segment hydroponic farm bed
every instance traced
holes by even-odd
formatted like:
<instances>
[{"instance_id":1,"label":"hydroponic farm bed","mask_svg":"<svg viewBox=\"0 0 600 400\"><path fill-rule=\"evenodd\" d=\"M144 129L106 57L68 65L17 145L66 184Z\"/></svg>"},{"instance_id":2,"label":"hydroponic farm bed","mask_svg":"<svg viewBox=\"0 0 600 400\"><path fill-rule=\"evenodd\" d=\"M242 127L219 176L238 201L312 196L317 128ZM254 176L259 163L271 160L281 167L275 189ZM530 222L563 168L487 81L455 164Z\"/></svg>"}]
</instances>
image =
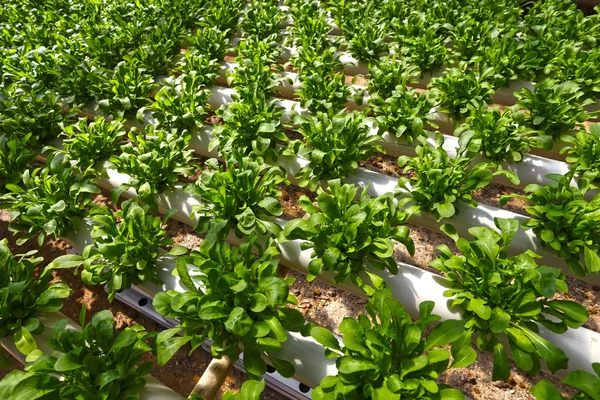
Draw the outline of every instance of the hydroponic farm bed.
<instances>
[{"instance_id":1,"label":"hydroponic farm bed","mask_svg":"<svg viewBox=\"0 0 600 400\"><path fill-rule=\"evenodd\" d=\"M403 0L365 1L256 0L97 2L8 0L0 6L0 279L0 399L103 399L309 399L523 399L600 398L600 197L597 186L600 169L600 106L600 16L584 16L571 0L524 3L514 0L472 2Z\"/></svg>"}]
</instances>

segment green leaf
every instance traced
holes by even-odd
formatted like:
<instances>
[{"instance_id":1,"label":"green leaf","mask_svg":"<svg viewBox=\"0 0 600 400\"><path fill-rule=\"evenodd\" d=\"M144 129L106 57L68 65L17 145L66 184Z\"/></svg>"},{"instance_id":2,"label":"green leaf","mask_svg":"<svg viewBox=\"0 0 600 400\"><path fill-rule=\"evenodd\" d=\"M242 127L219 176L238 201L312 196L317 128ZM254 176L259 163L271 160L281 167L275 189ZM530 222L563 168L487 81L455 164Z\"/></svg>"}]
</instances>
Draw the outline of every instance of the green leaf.
<instances>
[{"instance_id":1,"label":"green leaf","mask_svg":"<svg viewBox=\"0 0 600 400\"><path fill-rule=\"evenodd\" d=\"M452 320L448 320L441 323L432 330L425 340L425 344L424 351L430 350L430 349L448 344L460 338L464 331L464 325L462 321Z\"/></svg>"},{"instance_id":2,"label":"green leaf","mask_svg":"<svg viewBox=\"0 0 600 400\"><path fill-rule=\"evenodd\" d=\"M267 371L267 366L264 360L262 359L260 350L256 347L249 345L244 348L244 352L243 361L245 370L250 374L254 376L260 376L264 375Z\"/></svg>"},{"instance_id":3,"label":"green leaf","mask_svg":"<svg viewBox=\"0 0 600 400\"><path fill-rule=\"evenodd\" d=\"M14 341L17 348L20 352L26 355L30 354L32 352L37 349L36 341L31 334L28 329L22 326L14 333Z\"/></svg>"},{"instance_id":4,"label":"green leaf","mask_svg":"<svg viewBox=\"0 0 600 400\"><path fill-rule=\"evenodd\" d=\"M338 341L335 337L330 331L326 329L321 327L316 326L311 329L310 334L316 341L322 345L327 348L336 350L341 351L341 349Z\"/></svg>"},{"instance_id":5,"label":"green leaf","mask_svg":"<svg viewBox=\"0 0 600 400\"><path fill-rule=\"evenodd\" d=\"M543 400L563 400L563 397L553 384L546 380L540 380L536 385L531 387L530 391L536 399Z\"/></svg>"},{"instance_id":6,"label":"green leaf","mask_svg":"<svg viewBox=\"0 0 600 400\"><path fill-rule=\"evenodd\" d=\"M500 333L504 332L509 325L511 320L511 315L504 311L499 307L497 307L492 310L491 316L489 320L489 326L490 330L494 333Z\"/></svg>"},{"instance_id":7,"label":"green leaf","mask_svg":"<svg viewBox=\"0 0 600 400\"><path fill-rule=\"evenodd\" d=\"M587 246L584 246L584 258L586 267L590 274L598 273L600 270L600 259L597 254L597 253L592 250Z\"/></svg>"},{"instance_id":8,"label":"green leaf","mask_svg":"<svg viewBox=\"0 0 600 400\"><path fill-rule=\"evenodd\" d=\"M594 399L600 398L600 379L593 375L587 372L583 371L571 371L565 378L562 382L566 384L576 388L580 390L589 396Z\"/></svg>"},{"instance_id":9,"label":"green leaf","mask_svg":"<svg viewBox=\"0 0 600 400\"><path fill-rule=\"evenodd\" d=\"M492 381L503 380L507 380L510 375L510 363L507 355L502 344L497 342L494 346L494 362L492 374Z\"/></svg>"},{"instance_id":10,"label":"green leaf","mask_svg":"<svg viewBox=\"0 0 600 400\"><path fill-rule=\"evenodd\" d=\"M70 352L60 356L55 363L54 368L57 372L64 372L74 370L82 367L81 360L80 362L79 356L72 352Z\"/></svg>"},{"instance_id":11,"label":"green leaf","mask_svg":"<svg viewBox=\"0 0 600 400\"><path fill-rule=\"evenodd\" d=\"M343 374L351 374L357 372L362 372L378 368L372 361L366 359L355 357L347 356L343 356L338 359L337 363L338 365L338 371Z\"/></svg>"},{"instance_id":12,"label":"green leaf","mask_svg":"<svg viewBox=\"0 0 600 400\"><path fill-rule=\"evenodd\" d=\"M452 368L464 368L469 366L475 362L477 358L477 352L470 346L465 346L460 349L457 354L453 357L453 361L451 365Z\"/></svg>"},{"instance_id":13,"label":"green leaf","mask_svg":"<svg viewBox=\"0 0 600 400\"><path fill-rule=\"evenodd\" d=\"M242 338L249 333L251 329L253 324L252 319L248 315L244 309L240 307L237 307L233 309L228 318L225 322L224 325L227 330L237 335Z\"/></svg>"}]
</instances>

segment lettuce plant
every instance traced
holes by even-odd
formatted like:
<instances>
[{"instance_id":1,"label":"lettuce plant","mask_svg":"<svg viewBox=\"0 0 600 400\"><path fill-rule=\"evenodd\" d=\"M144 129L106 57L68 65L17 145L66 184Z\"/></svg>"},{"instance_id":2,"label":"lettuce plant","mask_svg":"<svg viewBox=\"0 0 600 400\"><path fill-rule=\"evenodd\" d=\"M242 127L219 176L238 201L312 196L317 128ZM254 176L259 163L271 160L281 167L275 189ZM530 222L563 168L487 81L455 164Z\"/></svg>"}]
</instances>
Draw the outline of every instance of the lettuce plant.
<instances>
[{"instance_id":1,"label":"lettuce plant","mask_svg":"<svg viewBox=\"0 0 600 400\"><path fill-rule=\"evenodd\" d=\"M371 96L369 100L369 104L372 108L375 115L380 134L387 132L405 140L408 144L412 144L415 139L420 136L428 136L428 132L424 131L424 124L433 128L439 127L434 121L435 117L432 110L436 103L436 99L435 95L428 91L423 92L416 89L410 88L403 86L398 86L392 92L390 96L386 98L381 97L376 93Z\"/></svg>"},{"instance_id":2,"label":"lettuce plant","mask_svg":"<svg viewBox=\"0 0 600 400\"><path fill-rule=\"evenodd\" d=\"M65 112L55 92L41 88L37 85L29 86L24 84L16 88L5 90L0 88L0 134L28 139L27 145L36 146L49 140L57 138L61 132L60 122L67 123L73 121L78 111L76 106Z\"/></svg>"},{"instance_id":3,"label":"lettuce plant","mask_svg":"<svg viewBox=\"0 0 600 400\"><path fill-rule=\"evenodd\" d=\"M569 372L566 377L561 382L579 390L573 397L574 399L585 400L596 400L600 391L600 363L592 363L592 367L595 373L595 375L585 371L578 370ZM567 400L568 398L563 396L553 384L546 380L542 380L530 388L531 394L541 400Z\"/></svg>"},{"instance_id":4,"label":"lettuce plant","mask_svg":"<svg viewBox=\"0 0 600 400\"><path fill-rule=\"evenodd\" d=\"M152 117L156 122L156 127L162 130L169 131L175 130L179 134L183 134L184 130L190 130L195 127L201 127L206 116L209 110L208 97L212 94L206 86L211 83L211 79L192 71L190 74L185 74L178 77L168 77L162 87L156 94L153 101L149 106L140 108L137 113L137 119L143 121L145 109L152 112Z\"/></svg>"},{"instance_id":5,"label":"lettuce plant","mask_svg":"<svg viewBox=\"0 0 600 400\"><path fill-rule=\"evenodd\" d=\"M203 10L202 17L195 23L201 27L211 27L222 32L229 31L234 31L240 24L240 20L242 15L242 11L247 4L245 0L215 0L210 2L210 6Z\"/></svg>"},{"instance_id":6,"label":"lettuce plant","mask_svg":"<svg viewBox=\"0 0 600 400\"><path fill-rule=\"evenodd\" d=\"M474 333L478 332L477 344L480 350L494 353L494 366L491 380L507 380L510 375L510 366L506 349L500 339L506 337L515 363L526 372L536 375L540 370L540 359L544 360L551 372L567 368L568 359L562 350L539 335L539 324L556 333L563 333L569 328L576 329L588 319L588 313L584 306L572 301L551 299L558 292L568 292L564 273L558 269L538 265L535 259L540 257L530 250L516 256L506 253L519 227L518 221L495 218L494 222L500 233L489 227L473 227L468 231L475 239L471 241L459 237L452 226L444 225L441 229L451 236L462 254L455 256L446 244L439 246L440 256L429 264L435 268L444 272L451 285L444 295L452 298L451 306L461 310L466 330L459 342L470 343Z\"/></svg>"},{"instance_id":7,"label":"lettuce plant","mask_svg":"<svg viewBox=\"0 0 600 400\"><path fill-rule=\"evenodd\" d=\"M115 204L121 193L133 187L141 199L152 206L156 206L155 196L173 188L179 181L179 176L190 176L195 174L195 168L193 162L193 150L186 149L191 138L191 134L186 131L179 133L168 133L149 125L142 134L132 129L128 134L129 142L121 146L122 154L110 157L110 165L118 171L127 174L131 177L130 181L113 190L113 201Z\"/></svg>"},{"instance_id":8,"label":"lettuce plant","mask_svg":"<svg viewBox=\"0 0 600 400\"><path fill-rule=\"evenodd\" d=\"M319 54L327 48L331 47L332 43L328 36L331 29L331 25L327 18L326 12L315 3L309 2L299 2L290 6L290 10L294 23L288 28L290 32L289 39L292 45L299 49L300 54L303 49L312 49L315 54Z\"/></svg>"},{"instance_id":9,"label":"lettuce plant","mask_svg":"<svg viewBox=\"0 0 600 400\"><path fill-rule=\"evenodd\" d=\"M0 198L0 208L11 210L9 230L15 234L22 233L21 237L16 241L20 245L37 235L37 242L41 247L47 235L54 239L65 236L80 227L81 219L85 216L87 209L91 207L94 195L100 193L100 189L92 183L92 180L71 164L62 153L48 155L46 167L25 171L22 176L22 185L9 184L5 186L8 192Z\"/></svg>"},{"instance_id":10,"label":"lettuce plant","mask_svg":"<svg viewBox=\"0 0 600 400\"><path fill-rule=\"evenodd\" d=\"M0 384L0 394L4 398L24 400L39 395L49 398L74 399L78 398L95 399L111 399L115 398L131 400L139 399L139 391L146 383L145 376L149 374L153 368L153 362L147 361L138 366L141 359L153 349L145 342L154 334L146 332L141 325L128 326L115 336L114 317L110 311L104 310L93 315L90 323L85 325L85 307L80 315L81 332L67 328L67 320L59 321L54 328L54 336L49 341L50 347L56 352L52 355L46 355L37 350L27 358L26 372L16 370L6 376Z\"/></svg>"},{"instance_id":11,"label":"lettuce plant","mask_svg":"<svg viewBox=\"0 0 600 400\"><path fill-rule=\"evenodd\" d=\"M173 69L175 73L190 75L194 73L199 77L204 77L204 85L208 87L212 85L220 74L220 69L221 67L218 59L211 59L209 56L202 53L198 50L193 49L189 49L179 60L176 64Z\"/></svg>"},{"instance_id":12,"label":"lettuce plant","mask_svg":"<svg viewBox=\"0 0 600 400\"><path fill-rule=\"evenodd\" d=\"M158 276L157 260L160 255L161 247L172 245L174 241L167 236L163 226L175 211L171 210L162 218L148 214L149 206L140 204L134 199L122 202L122 210L114 212L108 207L97 207L91 210L89 216L95 223L91 235L94 242L85 248L82 256L76 256L70 255L58 258L53 262L58 266L72 266L77 267L82 265L81 276L84 283L90 285L106 284L109 300L112 301L117 291L127 289L134 285L144 282L151 282L159 285L163 283ZM181 246L176 246L168 253L175 255L184 254L188 250Z\"/></svg>"},{"instance_id":13,"label":"lettuce plant","mask_svg":"<svg viewBox=\"0 0 600 400\"><path fill-rule=\"evenodd\" d=\"M595 48L589 51L580 51L569 47L564 50L566 54L557 58L557 65L554 77L558 82L569 81L576 83L584 94L585 97L595 100L600 96L600 48ZM570 55L571 51L574 54Z\"/></svg>"},{"instance_id":14,"label":"lettuce plant","mask_svg":"<svg viewBox=\"0 0 600 400\"><path fill-rule=\"evenodd\" d=\"M537 135L532 138L534 146L550 151L555 141L563 135L571 133L590 117L583 107L593 101L589 99L583 100L584 94L574 82L567 81L560 83L554 80L547 79L536 84L533 92L526 88L514 94L518 100L513 117L517 123L536 131ZM524 111L516 111L521 108Z\"/></svg>"},{"instance_id":15,"label":"lettuce plant","mask_svg":"<svg viewBox=\"0 0 600 400\"><path fill-rule=\"evenodd\" d=\"M191 218L199 218L194 228L198 233L211 232L218 233L219 238L224 238L233 228L238 238L256 232L262 234L271 234L278 235L281 229L276 223L268 220L268 216L279 216L283 213L283 209L277 197L282 194L278 187L282 184L290 184L285 177L285 171L280 166L268 166L262 158L243 157L238 154L233 154L226 163L225 167L219 165L217 159L210 159L204 163L209 169L204 170L196 184L186 185L184 189L186 193L197 196L201 202L193 206Z\"/></svg>"},{"instance_id":16,"label":"lettuce plant","mask_svg":"<svg viewBox=\"0 0 600 400\"><path fill-rule=\"evenodd\" d=\"M230 32L226 30L221 30L215 27L206 26L202 26L197 29L193 35L187 38L187 43L190 48L186 53L186 59L187 57L187 53L195 53L210 60L214 60L218 62L223 60L230 46L229 35L230 37Z\"/></svg>"},{"instance_id":17,"label":"lettuce plant","mask_svg":"<svg viewBox=\"0 0 600 400\"><path fill-rule=\"evenodd\" d=\"M251 3L245 15L241 26L244 32L261 40L278 33L279 35L285 15L279 10L279 3L276 1L263 1Z\"/></svg>"},{"instance_id":18,"label":"lettuce plant","mask_svg":"<svg viewBox=\"0 0 600 400\"><path fill-rule=\"evenodd\" d=\"M421 72L431 72L437 70L444 65L448 57L448 53L444 39L439 34L436 27L432 26L424 30L422 34L414 36L404 36L399 39L400 45L399 53L410 60L410 63L418 67Z\"/></svg>"},{"instance_id":19,"label":"lettuce plant","mask_svg":"<svg viewBox=\"0 0 600 400\"><path fill-rule=\"evenodd\" d=\"M517 124L512 117L512 112L509 110L501 112L499 108L495 107L487 110L487 108L478 110L471 116L466 119L465 123L455 130L455 135L460 137L459 142L462 148L467 145L473 146L488 159L496 163L509 162L521 162L523 154L529 152L528 138L531 134L530 130Z\"/></svg>"},{"instance_id":20,"label":"lettuce plant","mask_svg":"<svg viewBox=\"0 0 600 400\"><path fill-rule=\"evenodd\" d=\"M476 53L470 63L477 66L482 70L491 69L490 80L495 88L507 86L511 80L520 79L531 81L535 80L535 72L539 67L539 58L536 52L523 48L518 39L513 32L509 32L499 36L491 36L488 40L487 44L476 49Z\"/></svg>"},{"instance_id":21,"label":"lettuce plant","mask_svg":"<svg viewBox=\"0 0 600 400\"><path fill-rule=\"evenodd\" d=\"M407 194L415 203L413 213L430 212L439 220L453 217L458 211L455 206L459 200L475 208L478 204L473 198L472 193L489 184L494 174L487 163L481 163L471 166L475 154L467 152L460 154L455 158L451 158L443 148L443 135L435 133L435 148L429 145L426 138L422 137L416 138L420 143L416 149L417 157L401 156L398 160L399 166L404 168L403 173L413 172L412 178L401 177L398 182L398 186L401 190L400 195Z\"/></svg>"},{"instance_id":22,"label":"lettuce plant","mask_svg":"<svg viewBox=\"0 0 600 400\"><path fill-rule=\"evenodd\" d=\"M131 62L121 61L113 70L95 69L89 76L91 82L90 91L97 101L97 106L105 115L114 115L118 117L135 114L139 108L150 102L148 95L154 88L154 81L152 76L144 69L132 60Z\"/></svg>"},{"instance_id":23,"label":"lettuce plant","mask_svg":"<svg viewBox=\"0 0 600 400\"><path fill-rule=\"evenodd\" d=\"M107 120L103 116L99 116L89 123L87 118L80 118L77 123L63 126L63 135L65 138L63 141L64 151L70 160L75 160L80 169L86 171L92 169L96 163L109 157L117 150L120 142L125 138L126 132L123 119Z\"/></svg>"},{"instance_id":24,"label":"lettuce plant","mask_svg":"<svg viewBox=\"0 0 600 400\"><path fill-rule=\"evenodd\" d=\"M225 155L235 152L245 155L253 154L258 156L276 160L278 155L277 142L288 142L281 123L282 107L277 101L268 101L264 94L257 93L250 97L239 98L227 107L218 109L217 114L223 118L223 123L213 127L213 136L208 147L210 152L218 146L220 155Z\"/></svg>"},{"instance_id":25,"label":"lettuce plant","mask_svg":"<svg viewBox=\"0 0 600 400\"><path fill-rule=\"evenodd\" d=\"M72 292L66 283L62 282L51 283L53 277L51 268L42 268L41 273L37 273L38 265L43 261L42 257L32 257L37 251L31 251L25 254L13 255L8 245L8 240L5 238L0 241L0 339L12 335L17 349L24 354L29 354L37 348L35 338L31 336L43 332L44 326L36 316L36 312L55 312L62 308L63 302ZM10 362L0 354L0 366L5 366Z\"/></svg>"},{"instance_id":26,"label":"lettuce plant","mask_svg":"<svg viewBox=\"0 0 600 400\"><path fill-rule=\"evenodd\" d=\"M29 142L29 135L24 136L22 140L15 136L10 136L0 135L0 193L5 192L5 185L10 184L18 184L21 180L21 175L35 157L35 153L27 148L26 143Z\"/></svg>"},{"instance_id":27,"label":"lettuce plant","mask_svg":"<svg viewBox=\"0 0 600 400\"><path fill-rule=\"evenodd\" d=\"M276 354L288 337L287 331L299 331L306 322L299 311L285 306L298 303L296 299L290 292L289 286L294 280L277 277L278 260L274 258L278 253L275 246L267 246L264 252L260 246L254 246L256 235L251 235L239 248L231 247L213 233L208 235L197 250L177 262L177 272L188 291L183 293L174 290L158 293L153 300L154 309L165 317L179 319L179 326L159 333L157 340L158 361L161 366L172 357L175 352L185 344L191 341L193 351L207 339L212 340L211 352L214 357L228 356L234 360L238 358L240 344L244 349L244 368L251 378L263 375L267 372L267 366L262 357L266 357L279 373L286 377L294 376L295 368L290 362L277 358ZM188 264L193 264L192 270L188 272ZM189 272L195 272L194 281Z\"/></svg>"},{"instance_id":28,"label":"lettuce plant","mask_svg":"<svg viewBox=\"0 0 600 400\"><path fill-rule=\"evenodd\" d=\"M600 204L600 194L595 196L592 201L585 201L584 196L588 188L579 189L569 185L573 172L566 175L550 175L546 176L557 183L544 186L533 184L528 185L524 190L526 195L513 194L502 196L499 202L503 205L513 198L523 200L527 205L526 211L532 217L522 226L527 229L532 229L543 245L553 248L566 262L575 275L582 276L600 272L600 260L598 253L600 246L600 226L598 222L600 215L598 208Z\"/></svg>"},{"instance_id":29,"label":"lettuce plant","mask_svg":"<svg viewBox=\"0 0 600 400\"><path fill-rule=\"evenodd\" d=\"M419 68L402 58L398 58L394 56L381 57L380 59L371 63L369 67L369 74L370 78L368 84L369 92L372 96L376 94L384 100L392 96L393 92L400 86L404 89L408 85L418 80Z\"/></svg>"},{"instance_id":30,"label":"lettuce plant","mask_svg":"<svg viewBox=\"0 0 600 400\"><path fill-rule=\"evenodd\" d=\"M348 40L348 51L357 59L363 61L370 61L377 60L380 56L389 52L389 44L384 40L387 33L386 26L387 25L367 20L362 24L360 24L357 30L351 34Z\"/></svg>"},{"instance_id":31,"label":"lettuce plant","mask_svg":"<svg viewBox=\"0 0 600 400\"><path fill-rule=\"evenodd\" d=\"M364 113L355 111L348 113L343 110L337 113L331 110L327 113L317 112L316 116L303 117L298 115L294 119L294 123L298 125L298 130L304 138L304 142L296 141L290 144L290 148L283 154L294 154L307 159L310 163L299 170L295 178L300 179L299 186L304 187L308 186L311 190L316 190L320 180L340 178L344 179L351 172L358 168L360 161L365 160L378 151L384 153L383 148L374 142L382 140L380 136L370 134L369 127L365 124L366 118Z\"/></svg>"},{"instance_id":32,"label":"lettuce plant","mask_svg":"<svg viewBox=\"0 0 600 400\"><path fill-rule=\"evenodd\" d=\"M561 136L561 140L568 144L560 151L567 154L566 162L571 164L570 169L579 177L580 183L594 183L600 175L600 124L594 124L589 126L589 131L579 130L574 136L568 135Z\"/></svg>"},{"instance_id":33,"label":"lettuce plant","mask_svg":"<svg viewBox=\"0 0 600 400\"><path fill-rule=\"evenodd\" d=\"M365 269L365 265L381 270L387 270L395 274L399 269L393 257L394 249L393 239L406 246L410 254L414 254L414 244L409 235L409 228L403 225L409 216L400 205L396 204L390 194L374 198L367 195L367 189L364 189L358 201L354 202L359 188L350 184L341 185L340 179L329 180L329 193L319 188L316 206L304 195L297 201L309 217L288 221L282 234L288 239L300 239L307 242L302 242L302 249L313 249L313 259L309 263L307 281L312 281L322 270L335 272L334 283L342 283L348 279L371 295L376 291L362 280L365 274L378 290L385 284L381 278Z\"/></svg>"},{"instance_id":34,"label":"lettuce plant","mask_svg":"<svg viewBox=\"0 0 600 400\"><path fill-rule=\"evenodd\" d=\"M266 40L260 41L253 37L240 41L238 48L238 55L237 60L238 66L232 73L228 74L227 81L229 85L234 87L238 95L243 98L249 98L262 95L269 97L276 93L276 86L281 85L281 78L271 70L271 65L276 63L279 52L277 48L277 41L272 41Z\"/></svg>"},{"instance_id":35,"label":"lettuce plant","mask_svg":"<svg viewBox=\"0 0 600 400\"><path fill-rule=\"evenodd\" d=\"M346 84L344 75L336 72L343 70L343 67L339 59L339 55L335 55L335 49L326 49L323 53L316 58L312 63L301 70L299 76L300 84L300 88L296 93L299 98L301 106L307 109L313 113L320 111L326 113L330 109L336 112L343 108L351 94L350 87Z\"/></svg>"},{"instance_id":36,"label":"lettuce plant","mask_svg":"<svg viewBox=\"0 0 600 400\"><path fill-rule=\"evenodd\" d=\"M459 341L465 329L462 321L450 320L442 322L427 333L428 327L433 323L440 320L440 317L431 313L434 307L434 302L423 302L419 305L420 317L414 322L401 304L393 298L390 290L381 290L376 292L365 308L369 316L360 315L357 320L345 317L338 328L343 335L342 344L328 330L315 326L309 331L313 338L324 346L328 357L336 357L337 375L325 377L313 392L313 399L318 400L332 400L342 398L381 399L398 399L402 398L421 399L437 398L444 399L465 399L464 395L458 390L436 382L437 378L447 369L466 367L474 362L476 355L469 343ZM453 343L453 353L442 346ZM454 355L454 361L450 361L450 355Z\"/></svg>"},{"instance_id":37,"label":"lettuce plant","mask_svg":"<svg viewBox=\"0 0 600 400\"><path fill-rule=\"evenodd\" d=\"M464 70L457 68L453 68L445 71L442 77L432 79L430 86L438 93L439 105L443 111L448 112L453 119L457 121L464 119L478 109L486 108L492 102L491 97L494 92L492 85L488 80L491 70L479 71L475 71L470 69Z\"/></svg>"}]
</instances>

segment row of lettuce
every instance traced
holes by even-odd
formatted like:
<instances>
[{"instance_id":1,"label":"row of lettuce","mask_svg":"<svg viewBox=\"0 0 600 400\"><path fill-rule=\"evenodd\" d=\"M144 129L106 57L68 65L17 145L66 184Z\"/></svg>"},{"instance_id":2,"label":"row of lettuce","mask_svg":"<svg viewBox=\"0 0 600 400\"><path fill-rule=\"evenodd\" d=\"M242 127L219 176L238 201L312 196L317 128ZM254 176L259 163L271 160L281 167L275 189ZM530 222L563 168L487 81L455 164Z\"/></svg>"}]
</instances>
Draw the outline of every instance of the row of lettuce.
<instances>
[{"instance_id":1,"label":"row of lettuce","mask_svg":"<svg viewBox=\"0 0 600 400\"><path fill-rule=\"evenodd\" d=\"M11 102L11 113L2 112L4 134L0 139L4 187L8 183L9 192L20 190L9 184L20 183L22 170L37 154L29 144L61 136L70 159L79 160L78 167L91 173L95 162L109 157L112 167L133 177L132 181L117 192L134 187L142 198L151 203L155 195L173 187L182 176L195 173L192 152L185 148L210 110L207 102L210 87L219 73L219 61L225 54L232 22L213 10L238 10L239 3L228 2L209 8L194 35L187 40L190 48L174 67L179 76L168 78L153 98L147 96L145 88L137 103L129 97L121 98L120 103L128 104L142 117L149 110L157 128L148 127L143 134L125 132L121 120L110 121L100 118L89 125L85 120L73 121L75 110L64 113L61 102L51 104L55 109L48 117L52 122L39 118L39 110L33 110L35 118ZM239 66L227 79L236 90L233 103L216 111L223 123L214 126L211 148L218 147L220 156L227 160L235 148L236 158L253 154L275 162L279 154L292 154L308 159L309 164L299 172L300 185L315 190L320 181L345 177L376 152L384 150L373 143L381 138L371 134L367 123L371 119L366 112L345 112L343 106L349 90L342 75L334 73L336 63L326 62L327 48L317 55L321 61L312 60L301 51L293 61L300 71L302 105L310 111L310 116L294 118L294 125L304 139L289 141L281 121L282 107L272 98L280 81L270 68L280 52L277 42L266 40L280 28L275 24L259 24L266 11L279 10L274 4L257 2L249 9L244 27L250 32L237 48ZM494 175L506 175L516 183L518 177L500 166L502 160L520 161L528 146L522 126L511 122L511 117L496 109L479 113L457 131L462 131L458 156L450 157L442 148L442 137L438 135L436 147L427 146L424 135L417 136L417 157L398 159L405 172L415 173L409 183L405 177L399 180L400 192L408 192L417 206L409 208L409 212L432 212L437 219L450 218L457 212L455 205L460 201L476 206L472 193L488 185ZM597 272L600 264L597 257L598 233L595 200L583 202L583 195L592 188L598 173L598 125L592 125L588 131L565 137L571 144L566 149L572 162L571 174L555 179L558 183L544 187L530 185L524 198L533 219L524 227L532 228L540 239L567 260L571 269L578 275ZM46 188L36 189L35 182L28 179L24 183L28 191L6 195L6 201L15 208L15 217L37 219L23 216L34 199L36 190L49 194ZM404 75L393 68L385 73L374 73L370 84L378 88L373 97L391 88L390 80L402 81ZM399 124L423 131L423 121L415 110L429 110L429 106L405 110L404 115L413 115L414 119ZM45 216L39 222L45 233L63 232L59 222ZM26 93L26 79L4 84L8 91ZM206 204L218 203L231 210L225 197L215 193L204 197ZM266 181L267 192L276 194L272 187L285 181L282 171L276 174L279 178ZM203 191L215 190L218 184L208 173L201 186ZM100 110L118 115L110 106L112 100L98 97ZM29 238L42 232L14 222L14 229L28 231ZM473 159L482 151L490 158L489 162L473 165ZM256 212L280 216L281 210L260 207ZM302 40L314 44L327 37L324 29L321 38L308 35ZM32 129L28 122L42 123L44 131ZM570 187L571 176L578 176L579 188ZM310 23L297 20L293 27L298 29ZM132 56L125 56L134 64L142 61ZM219 214L211 204L209 215ZM55 91L54 98L60 98L65 94ZM379 121L384 118L384 114L376 114ZM395 104L389 97L385 103Z\"/></svg>"},{"instance_id":2,"label":"row of lettuce","mask_svg":"<svg viewBox=\"0 0 600 400\"><path fill-rule=\"evenodd\" d=\"M414 209L405 209L388 195L373 199L365 195L356 203L352 203L358 188L330 180L328 192L318 192L316 206L307 197L299 200L309 219L289 221L283 232L269 217L284 213L277 197L286 179L282 168L266 166L260 157L277 158L277 141L286 141L277 113L282 111L267 101L272 96L276 79L269 67L277 48L249 30L248 38L238 47L240 66L230 78L238 96L232 104L218 112L224 124L215 129L220 155L229 161L223 165L211 160L196 183L185 189L203 201L194 211L198 217L197 232L209 232L199 251L187 255L187 250L176 246L170 253L181 256L177 270L189 293L166 292L156 297L154 307L166 316L180 318L181 326L158 335L155 345L161 364L186 342L197 348L207 337L213 340L213 354L235 356L238 345L244 342L246 370L253 376L263 375L267 367L259 356L276 352L286 337L285 329L310 334L338 357L339 376L327 378L316 393L323 398L335 398L347 391L369 397L404 393L422 397L432 393L456 397L456 390L438 387L433 380L449 366L450 353L454 356L453 367L470 365L476 354L469 344L473 333L482 332L479 349L496 353L494 378L507 380L509 372L506 352L496 336L506 332L517 365L532 374L539 371L541 357L553 371L567 367L565 353L537 335L536 321L557 333L584 323L588 313L576 303L549 299L558 291L567 291L561 271L537 265L531 252L510 259L505 252L518 226L514 221L496 221L502 234L481 227L473 231L476 241L455 238L464 256L454 256L446 248L435 263L456 284L448 294L465 313L467 322L447 321L423 338L424 327L437 319L430 315L432 305L424 302L420 321L414 323L374 274L367 273L370 284L361 281L365 263L395 272L392 239L413 247L404 223ZM3 197L5 207L12 210L11 230L25 233L20 242L37 236L42 244L46 235L67 236L87 215L96 221L93 242L81 257L59 258L51 267L77 267L87 285L107 283L110 293L144 281L159 282L155 269L160 247L172 244L161 227L165 220L153 215L156 194L174 189L180 174L193 174L192 153L185 149L195 128L207 112L207 89L218 73L217 42L197 33L197 47L187 53L180 65L194 66L168 82L152 100L144 100L156 118L156 126L127 134L121 121L98 120L58 125L67 137L64 152L47 157L47 168L9 170L15 181L6 186L10 193ZM317 277L322 269L335 271L337 283L349 278L371 296L370 319L346 320L339 330L345 335L342 348L326 330L305 323L303 315L285 306L296 301L289 294L289 281L276 276L276 240L305 239L315 251L309 277ZM304 184L316 189L316 181L344 176L374 151L361 122L367 117L361 113L340 114L315 110L307 118L297 120L305 141L293 143L294 155L303 150L318 171L309 171ZM110 156L122 146L122 155L111 157L113 167L130 175L141 200L123 203L120 211L94 206L91 200L100 191L94 184L94 161ZM468 200L468 194L490 182L492 171L482 166L469 173L440 149L422 145L421 157L461 171L450 188L436 189L424 184L412 197L425 211L434 191ZM41 137L30 132L4 141L13 161L34 157L24 143L38 143ZM593 240L572 244L558 234L546 242L562 244L579 257L583 251L591 272L598 264ZM249 240L237 250L222 241L232 229ZM577 234L593 235L596 224L583 216L577 220ZM190 278L185 264L191 264L205 273L201 287ZM270 356L275 367L286 376L294 374L290 364ZM34 325L18 324L16 341L37 329ZM258 247L254 234L271 237ZM218 3L204 10L205 16L221 7ZM454 342L452 352L436 347ZM98 103L112 112L110 100ZM588 215L594 203L584 203ZM581 381L571 379L567 382L577 387ZM231 11L240 5L226 2ZM482 289L479 280L488 281L488 286ZM257 2L256 8L274 6ZM388 363L389 358L408 361ZM451 226L444 230L454 237ZM561 190L573 191L564 183Z\"/></svg>"}]
</instances>

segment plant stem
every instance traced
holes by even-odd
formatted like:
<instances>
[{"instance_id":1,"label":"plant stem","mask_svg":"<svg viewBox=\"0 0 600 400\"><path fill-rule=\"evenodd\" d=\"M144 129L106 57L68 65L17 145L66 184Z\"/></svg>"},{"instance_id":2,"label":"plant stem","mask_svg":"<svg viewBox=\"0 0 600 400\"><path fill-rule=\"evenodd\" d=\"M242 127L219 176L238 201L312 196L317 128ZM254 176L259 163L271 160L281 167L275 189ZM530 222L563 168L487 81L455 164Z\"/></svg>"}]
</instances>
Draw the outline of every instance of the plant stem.
<instances>
[{"instance_id":1,"label":"plant stem","mask_svg":"<svg viewBox=\"0 0 600 400\"><path fill-rule=\"evenodd\" d=\"M198 381L191 393L189 399L193 395L198 395L207 400L214 400L236 361L225 355L220 358L213 358L209 365Z\"/></svg>"}]
</instances>

